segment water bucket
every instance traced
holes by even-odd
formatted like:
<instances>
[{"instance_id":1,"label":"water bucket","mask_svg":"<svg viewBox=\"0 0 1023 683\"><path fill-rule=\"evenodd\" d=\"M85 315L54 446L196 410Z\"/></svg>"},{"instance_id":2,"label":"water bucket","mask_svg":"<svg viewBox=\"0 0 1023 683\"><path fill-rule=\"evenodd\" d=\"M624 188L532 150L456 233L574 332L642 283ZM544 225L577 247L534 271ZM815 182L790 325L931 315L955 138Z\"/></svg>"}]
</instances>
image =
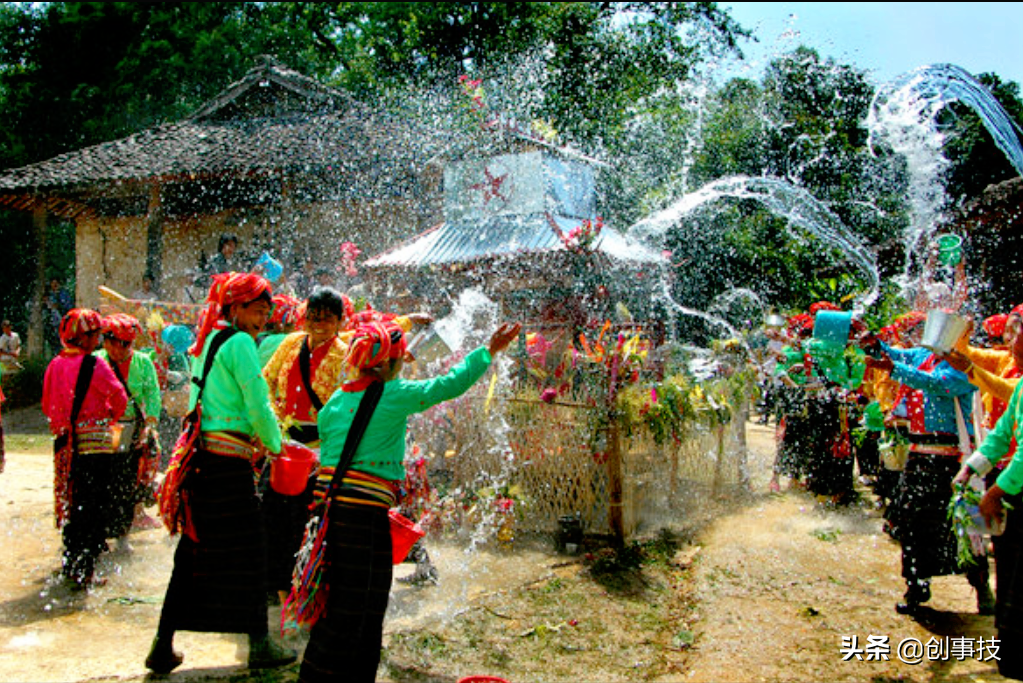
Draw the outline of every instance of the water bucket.
<instances>
[{"instance_id":1,"label":"water bucket","mask_svg":"<svg viewBox=\"0 0 1023 683\"><path fill-rule=\"evenodd\" d=\"M883 466L886 470L899 472L903 471L908 460L909 447L909 443L882 439L879 445L880 454Z\"/></svg>"},{"instance_id":2,"label":"water bucket","mask_svg":"<svg viewBox=\"0 0 1023 683\"><path fill-rule=\"evenodd\" d=\"M164 328L161 333L161 337L165 343L169 345L176 353L186 353L195 339L195 335L191 328L178 324L172 324Z\"/></svg>"},{"instance_id":3,"label":"water bucket","mask_svg":"<svg viewBox=\"0 0 1023 683\"><path fill-rule=\"evenodd\" d=\"M509 683L506 679L494 676L484 675L471 675L473 676L468 676L458 679L457 683Z\"/></svg>"},{"instance_id":4,"label":"water bucket","mask_svg":"<svg viewBox=\"0 0 1023 683\"><path fill-rule=\"evenodd\" d=\"M577 514L563 515L558 518L560 531L559 530L558 543L559 549L569 553L574 553L578 550L582 543L583 537L583 529L582 520L580 514L576 513Z\"/></svg>"},{"instance_id":5,"label":"water bucket","mask_svg":"<svg viewBox=\"0 0 1023 683\"><path fill-rule=\"evenodd\" d=\"M839 345L844 347L847 343L851 327L852 314L848 312L834 311L818 311L814 319L813 336L819 340Z\"/></svg>"},{"instance_id":6,"label":"water bucket","mask_svg":"<svg viewBox=\"0 0 1023 683\"><path fill-rule=\"evenodd\" d=\"M992 520L992 525L989 525L981 513L978 505L963 502L967 514L976 528L978 533L983 536L1001 536L1004 532L1006 519L1004 515L999 519Z\"/></svg>"},{"instance_id":7,"label":"water bucket","mask_svg":"<svg viewBox=\"0 0 1023 683\"><path fill-rule=\"evenodd\" d=\"M962 237L952 234L942 234L937 237L936 241L938 248L938 257L939 263L945 266L954 266L960 262L962 254Z\"/></svg>"},{"instance_id":8,"label":"water bucket","mask_svg":"<svg viewBox=\"0 0 1023 683\"><path fill-rule=\"evenodd\" d=\"M969 328L969 322L964 318L953 313L938 309L934 309L928 312L920 345L937 354L946 354L952 350L956 343Z\"/></svg>"},{"instance_id":9,"label":"water bucket","mask_svg":"<svg viewBox=\"0 0 1023 683\"><path fill-rule=\"evenodd\" d=\"M424 536L424 532L420 526L402 515L392 508L389 513L392 542L392 558L395 565L403 562L415 543Z\"/></svg>"},{"instance_id":10,"label":"water bucket","mask_svg":"<svg viewBox=\"0 0 1023 683\"><path fill-rule=\"evenodd\" d=\"M306 488L311 473L317 462L316 452L300 443L289 441L282 445L282 453L273 460L271 465L270 484L273 490L279 494L292 496L301 494Z\"/></svg>"},{"instance_id":11,"label":"water bucket","mask_svg":"<svg viewBox=\"0 0 1023 683\"><path fill-rule=\"evenodd\" d=\"M263 252L257 261L254 268L263 272L268 280L273 283L277 283L283 273L283 265L275 259L267 252Z\"/></svg>"}]
</instances>

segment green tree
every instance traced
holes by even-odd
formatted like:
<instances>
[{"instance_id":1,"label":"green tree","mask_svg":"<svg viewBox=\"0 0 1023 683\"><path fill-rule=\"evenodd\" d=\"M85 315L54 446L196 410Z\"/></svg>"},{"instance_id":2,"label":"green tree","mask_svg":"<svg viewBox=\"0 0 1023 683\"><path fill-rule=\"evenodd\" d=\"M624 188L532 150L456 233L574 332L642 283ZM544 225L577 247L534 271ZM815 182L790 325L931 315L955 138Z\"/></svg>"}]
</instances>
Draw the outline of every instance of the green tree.
<instances>
[{"instance_id":1,"label":"green tree","mask_svg":"<svg viewBox=\"0 0 1023 683\"><path fill-rule=\"evenodd\" d=\"M84 3L3 3L0 7L0 105L0 162L7 168L48 158L64 152L127 135L151 126L183 118L250 69L259 54L273 54L292 67L310 75L323 77L335 70L335 45L317 38L317 14L302 6L318 3L172 2L88 2Z\"/></svg>"}]
</instances>

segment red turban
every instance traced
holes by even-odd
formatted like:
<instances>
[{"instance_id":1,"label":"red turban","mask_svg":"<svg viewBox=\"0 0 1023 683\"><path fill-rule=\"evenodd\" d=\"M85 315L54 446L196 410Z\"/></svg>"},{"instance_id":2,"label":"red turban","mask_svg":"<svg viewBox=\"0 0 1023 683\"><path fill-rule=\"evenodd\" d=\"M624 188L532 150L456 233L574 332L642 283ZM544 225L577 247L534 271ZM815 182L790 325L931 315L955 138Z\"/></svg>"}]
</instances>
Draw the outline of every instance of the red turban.
<instances>
[{"instance_id":1,"label":"red turban","mask_svg":"<svg viewBox=\"0 0 1023 683\"><path fill-rule=\"evenodd\" d=\"M999 338L1004 334L1005 329L1008 318L1008 314L996 314L985 319L982 324L984 330L990 337Z\"/></svg>"},{"instance_id":2,"label":"red turban","mask_svg":"<svg viewBox=\"0 0 1023 683\"><path fill-rule=\"evenodd\" d=\"M809 306L809 312L810 316L815 316L817 312L822 310L829 311L841 311L842 309L837 305L827 301L821 301Z\"/></svg>"},{"instance_id":3,"label":"red turban","mask_svg":"<svg viewBox=\"0 0 1023 683\"><path fill-rule=\"evenodd\" d=\"M283 325L297 325L300 311L303 315L305 311L303 303L298 299L289 295L279 294L272 297L273 311L269 322L272 324Z\"/></svg>"},{"instance_id":4,"label":"red turban","mask_svg":"<svg viewBox=\"0 0 1023 683\"><path fill-rule=\"evenodd\" d=\"M253 273L228 272L215 274L207 298L207 308L201 313L198 327L199 331L190 352L194 356L198 357L204 347L206 338L215 325L223 316L224 310L233 304L239 303L243 304L251 302L265 295L272 300L272 288L268 280L261 276Z\"/></svg>"},{"instance_id":5,"label":"red turban","mask_svg":"<svg viewBox=\"0 0 1023 683\"><path fill-rule=\"evenodd\" d=\"M920 324L925 322L927 317L925 313L918 311L912 311L897 317L894 323L895 328L901 333L908 332Z\"/></svg>"},{"instance_id":6,"label":"red turban","mask_svg":"<svg viewBox=\"0 0 1023 683\"><path fill-rule=\"evenodd\" d=\"M121 313L116 313L104 318L102 328L104 333L122 341L133 342L141 329L141 325L135 317Z\"/></svg>"},{"instance_id":7,"label":"red turban","mask_svg":"<svg viewBox=\"0 0 1023 683\"><path fill-rule=\"evenodd\" d=\"M101 330L103 323L102 316L96 311L92 309L74 308L64 315L59 328L59 336L65 347L71 345L73 341L88 333Z\"/></svg>"},{"instance_id":8,"label":"red turban","mask_svg":"<svg viewBox=\"0 0 1023 683\"><path fill-rule=\"evenodd\" d=\"M363 325L375 322L392 322L397 316L393 313L387 313L375 310L369 307L357 313L353 311L349 316L348 311L348 307L346 304L346 329L356 329Z\"/></svg>"},{"instance_id":9,"label":"red turban","mask_svg":"<svg viewBox=\"0 0 1023 683\"><path fill-rule=\"evenodd\" d=\"M814 319L810 314L804 313L791 316L787 321L787 329L790 334L797 334L813 327Z\"/></svg>"},{"instance_id":10,"label":"red turban","mask_svg":"<svg viewBox=\"0 0 1023 683\"><path fill-rule=\"evenodd\" d=\"M357 328L349 346L348 363L357 369L365 369L377 367L386 361L404 357L406 349L406 342L403 330L397 325L392 322L379 321L362 324Z\"/></svg>"}]
</instances>

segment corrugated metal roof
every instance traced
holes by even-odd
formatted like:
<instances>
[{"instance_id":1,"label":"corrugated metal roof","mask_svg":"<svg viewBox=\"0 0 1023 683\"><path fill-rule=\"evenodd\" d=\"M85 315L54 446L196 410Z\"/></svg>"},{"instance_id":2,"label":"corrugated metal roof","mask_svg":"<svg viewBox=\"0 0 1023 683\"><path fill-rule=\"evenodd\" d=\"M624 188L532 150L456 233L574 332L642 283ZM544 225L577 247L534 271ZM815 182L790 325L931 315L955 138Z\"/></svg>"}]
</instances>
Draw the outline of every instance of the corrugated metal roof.
<instances>
[{"instance_id":1,"label":"corrugated metal roof","mask_svg":"<svg viewBox=\"0 0 1023 683\"><path fill-rule=\"evenodd\" d=\"M463 223L442 223L411 240L365 262L366 267L416 267L469 262L484 259L508 257L549 252L568 251L562 237L581 224L580 219L540 214L495 216L485 220ZM665 261L660 254L605 225L594 242L593 250L614 260L641 263L659 263Z\"/></svg>"}]
</instances>

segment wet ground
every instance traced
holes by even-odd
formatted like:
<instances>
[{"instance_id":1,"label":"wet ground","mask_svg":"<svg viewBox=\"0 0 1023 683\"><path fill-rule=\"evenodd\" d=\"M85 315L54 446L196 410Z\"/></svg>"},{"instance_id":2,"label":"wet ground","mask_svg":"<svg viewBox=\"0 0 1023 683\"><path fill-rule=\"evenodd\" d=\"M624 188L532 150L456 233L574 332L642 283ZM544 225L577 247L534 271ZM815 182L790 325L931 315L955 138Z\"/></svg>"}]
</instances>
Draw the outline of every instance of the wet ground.
<instances>
[{"instance_id":1,"label":"wet ground","mask_svg":"<svg viewBox=\"0 0 1023 683\"><path fill-rule=\"evenodd\" d=\"M900 661L894 648L906 638L948 646L951 638L993 638L993 618L977 616L973 593L962 576L936 578L930 608L916 619L896 614L893 607L902 592L898 547L881 529L880 515L867 492L863 503L840 511L822 511L800 490L768 495L766 485L773 454L772 430L751 423L748 430L753 491L740 499L710 499L686 522L699 533L667 565L645 568L641 586L619 591L595 584L578 557L565 557L546 547L467 551L465 545L435 542L430 546L441 576L440 585L416 589L395 581L385 635L386 656L379 680L454 683L468 674L496 674L513 683L569 681L690 681L703 683L769 681L1001 681L992 661L937 652L915 664ZM70 593L55 580L61 543L52 516L52 458L37 415L5 414L8 448L7 469L0 477L0 558L0 682L147 681L143 660L155 630L175 542L161 529L132 533L128 544L105 555L99 570L108 583L85 594ZM247 647L243 637L182 632L175 643L186 655L185 665L164 680L294 681L298 666L256 674L245 670ZM869 636L885 637L892 646L888 659L845 659L842 639L856 637L861 647ZM410 564L396 567L399 577L412 571ZM271 607L272 625L280 613ZM290 644L301 650L301 637Z\"/></svg>"}]
</instances>

